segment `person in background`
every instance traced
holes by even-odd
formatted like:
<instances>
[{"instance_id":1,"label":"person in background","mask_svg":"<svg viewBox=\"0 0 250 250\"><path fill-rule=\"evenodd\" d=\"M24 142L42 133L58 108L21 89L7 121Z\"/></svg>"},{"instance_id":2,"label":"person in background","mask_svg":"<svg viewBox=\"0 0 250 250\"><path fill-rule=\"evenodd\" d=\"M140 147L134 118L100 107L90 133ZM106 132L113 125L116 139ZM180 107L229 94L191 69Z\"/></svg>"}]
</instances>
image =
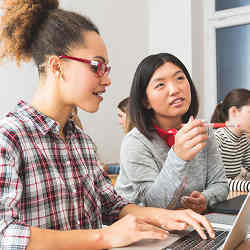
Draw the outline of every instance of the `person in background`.
<instances>
[{"instance_id":1,"label":"person in background","mask_svg":"<svg viewBox=\"0 0 250 250\"><path fill-rule=\"evenodd\" d=\"M57 0L3 0L0 27L1 52L0 59L12 59L19 63L33 59L39 74L39 84L30 104L24 101L20 101L13 112L8 113L0 122L0 249L9 250L16 249L20 250L95 249L102 249L125 246L142 239L162 239L168 236L167 230L175 229L180 230L184 229L189 225L193 226L203 238L206 238L203 228L207 230L210 236L214 238L213 229L206 218L190 210L175 211L152 208L143 208L130 203L115 192L109 178L105 176L96 158L93 142L89 136L72 121L72 113L75 107L90 113L96 112L104 98L103 94L111 83L108 74L110 70L109 61L106 47L97 27L87 18L79 14L61 9Z\"/></svg>"},{"instance_id":2,"label":"person in background","mask_svg":"<svg viewBox=\"0 0 250 250\"><path fill-rule=\"evenodd\" d=\"M241 88L242 89L234 89L229 92L221 103L217 104L211 119L211 122L226 123L227 127L215 129L215 133L220 153L221 153L224 164L226 175L228 179L231 192L232 191L250 191L250 142L246 134L250 132L250 90Z\"/></svg>"},{"instance_id":3,"label":"person in background","mask_svg":"<svg viewBox=\"0 0 250 250\"><path fill-rule=\"evenodd\" d=\"M136 128L126 135L121 145L120 160L120 173L117 179L115 187L118 193L133 202L147 206L166 208L189 208L199 213L203 213L218 202L225 200L228 194L228 185L225 175L221 157L217 150L216 140L212 129L208 129L201 120L194 119L198 112L198 98L193 82L186 68L180 60L173 55L166 53L161 53L148 56L138 66L134 76L130 93L130 117Z\"/></svg>"},{"instance_id":4,"label":"person in background","mask_svg":"<svg viewBox=\"0 0 250 250\"><path fill-rule=\"evenodd\" d=\"M126 98L125 97L122 101L121 100L117 106L117 110L119 121L123 129L124 133L128 133L134 126L130 118L129 117L129 97Z\"/></svg>"},{"instance_id":5,"label":"person in background","mask_svg":"<svg viewBox=\"0 0 250 250\"><path fill-rule=\"evenodd\" d=\"M133 125L129 117L129 111L128 113L129 105L129 97L126 98L125 97L122 101L121 100L117 106L117 111L119 122L125 134L129 132L133 127ZM108 174L112 175L113 181L113 183L115 183L117 175L119 174L120 168L120 164L118 163L107 163L109 164L104 164L104 168L107 173Z\"/></svg>"}]
</instances>

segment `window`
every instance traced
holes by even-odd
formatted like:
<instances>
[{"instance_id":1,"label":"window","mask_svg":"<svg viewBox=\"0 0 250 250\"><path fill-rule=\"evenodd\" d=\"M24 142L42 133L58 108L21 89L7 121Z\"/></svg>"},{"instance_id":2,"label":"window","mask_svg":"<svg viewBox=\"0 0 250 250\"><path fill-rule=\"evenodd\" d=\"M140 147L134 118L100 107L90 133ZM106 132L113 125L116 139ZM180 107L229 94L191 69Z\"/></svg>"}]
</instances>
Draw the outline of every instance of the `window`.
<instances>
[{"instance_id":1,"label":"window","mask_svg":"<svg viewBox=\"0 0 250 250\"><path fill-rule=\"evenodd\" d=\"M250 24L245 24L243 25L238 25L230 27L218 28L216 30L216 49L217 83L217 102L222 101L227 93L234 88L250 88Z\"/></svg>"},{"instance_id":2,"label":"window","mask_svg":"<svg viewBox=\"0 0 250 250\"><path fill-rule=\"evenodd\" d=\"M204 30L205 30L204 45L205 50L204 71L204 99L205 115L209 120L217 103L222 100L227 93L234 88L246 88L250 89L250 28L250 0L246 0L242 1L238 0L206 0L204 8L205 25Z\"/></svg>"},{"instance_id":3,"label":"window","mask_svg":"<svg viewBox=\"0 0 250 250\"><path fill-rule=\"evenodd\" d=\"M250 5L250 0L218 0L216 1L215 2L215 10L218 11L240 7Z\"/></svg>"}]
</instances>

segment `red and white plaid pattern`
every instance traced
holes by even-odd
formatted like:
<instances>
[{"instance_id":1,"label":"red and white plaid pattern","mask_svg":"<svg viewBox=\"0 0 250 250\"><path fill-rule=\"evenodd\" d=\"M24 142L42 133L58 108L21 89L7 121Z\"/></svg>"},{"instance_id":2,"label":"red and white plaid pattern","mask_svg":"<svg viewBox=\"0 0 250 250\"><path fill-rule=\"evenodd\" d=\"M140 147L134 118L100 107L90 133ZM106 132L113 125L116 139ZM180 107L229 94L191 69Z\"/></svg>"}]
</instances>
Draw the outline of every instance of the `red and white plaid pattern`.
<instances>
[{"instance_id":1,"label":"red and white plaid pattern","mask_svg":"<svg viewBox=\"0 0 250 250\"><path fill-rule=\"evenodd\" d=\"M54 120L38 112L21 100L17 106L15 112L9 114L0 121L0 243L1 249L8 250L26 249L30 235L29 226L58 230L89 229L101 228L103 224L110 224L117 220L121 209L129 203L116 194L109 178L105 176L103 170L98 163L93 142L84 132L75 126L70 118L65 127L65 142L59 136L59 126Z\"/></svg>"}]
</instances>

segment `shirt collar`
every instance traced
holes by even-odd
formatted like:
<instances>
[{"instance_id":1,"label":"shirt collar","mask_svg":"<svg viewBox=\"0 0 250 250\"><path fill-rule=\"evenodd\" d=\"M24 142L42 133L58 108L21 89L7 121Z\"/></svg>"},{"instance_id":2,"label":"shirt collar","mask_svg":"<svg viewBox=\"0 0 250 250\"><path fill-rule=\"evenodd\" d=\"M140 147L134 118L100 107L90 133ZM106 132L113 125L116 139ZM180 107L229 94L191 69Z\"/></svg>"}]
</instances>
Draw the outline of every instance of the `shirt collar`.
<instances>
[{"instance_id":1,"label":"shirt collar","mask_svg":"<svg viewBox=\"0 0 250 250\"><path fill-rule=\"evenodd\" d=\"M238 142L241 138L241 136L238 136L233 133L229 128L225 127L224 126L224 131L227 136L233 141Z\"/></svg>"},{"instance_id":2,"label":"shirt collar","mask_svg":"<svg viewBox=\"0 0 250 250\"><path fill-rule=\"evenodd\" d=\"M171 146L174 145L174 138L177 131L176 129L172 129L164 130L159 127L155 124L153 124L153 125L155 129L157 134L167 143L169 147L173 147Z\"/></svg>"},{"instance_id":3,"label":"shirt collar","mask_svg":"<svg viewBox=\"0 0 250 250\"><path fill-rule=\"evenodd\" d=\"M50 131L59 134L59 126L58 122L47 116L38 111L24 101L22 100L18 102L16 109L16 113L20 118L24 118L28 117L42 134L46 134ZM74 125L73 124L71 117L67 122L65 126L66 131L68 130L72 130Z\"/></svg>"},{"instance_id":4,"label":"shirt collar","mask_svg":"<svg viewBox=\"0 0 250 250\"><path fill-rule=\"evenodd\" d=\"M164 130L159 127L155 124L153 124L154 127L157 133L161 138L165 139L168 135L167 131Z\"/></svg>"}]
</instances>

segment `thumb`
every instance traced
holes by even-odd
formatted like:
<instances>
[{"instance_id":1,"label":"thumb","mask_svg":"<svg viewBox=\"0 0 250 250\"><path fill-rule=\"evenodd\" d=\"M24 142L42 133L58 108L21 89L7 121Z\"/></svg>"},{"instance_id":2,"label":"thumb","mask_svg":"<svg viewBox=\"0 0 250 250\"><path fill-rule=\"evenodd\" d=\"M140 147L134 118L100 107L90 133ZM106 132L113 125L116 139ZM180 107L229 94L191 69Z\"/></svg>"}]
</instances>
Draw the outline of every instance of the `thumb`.
<instances>
[{"instance_id":1,"label":"thumb","mask_svg":"<svg viewBox=\"0 0 250 250\"><path fill-rule=\"evenodd\" d=\"M194 191L191 193L191 197L196 198L198 198L200 196L200 192L196 191Z\"/></svg>"},{"instance_id":2,"label":"thumb","mask_svg":"<svg viewBox=\"0 0 250 250\"><path fill-rule=\"evenodd\" d=\"M192 114L189 118L189 121L187 122L192 122L194 119L193 115Z\"/></svg>"}]
</instances>

